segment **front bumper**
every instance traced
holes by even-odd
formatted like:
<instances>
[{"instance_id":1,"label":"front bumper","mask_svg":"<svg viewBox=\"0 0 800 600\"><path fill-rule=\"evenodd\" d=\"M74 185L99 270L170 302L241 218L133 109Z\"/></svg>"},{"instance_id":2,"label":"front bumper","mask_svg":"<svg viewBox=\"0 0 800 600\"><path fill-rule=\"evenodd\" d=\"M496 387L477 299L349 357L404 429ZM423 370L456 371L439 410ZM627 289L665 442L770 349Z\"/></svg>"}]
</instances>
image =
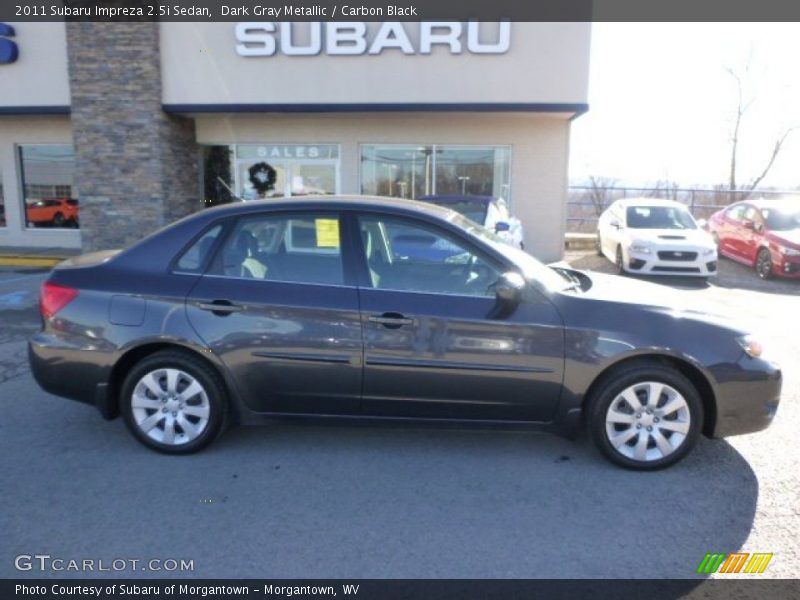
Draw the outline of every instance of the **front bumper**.
<instances>
[{"instance_id":1,"label":"front bumper","mask_svg":"<svg viewBox=\"0 0 800 600\"><path fill-rule=\"evenodd\" d=\"M760 359L751 358L743 353L742 358L734 365L721 366L713 369L717 384L717 415L712 437L725 437L756 432L767 428L775 417L779 403L782 384L782 372L776 364Z\"/></svg>"},{"instance_id":2,"label":"front bumper","mask_svg":"<svg viewBox=\"0 0 800 600\"><path fill-rule=\"evenodd\" d=\"M779 260L774 260L774 273L782 277L796 279L800 279L800 256L791 256L780 254L779 256Z\"/></svg>"},{"instance_id":3,"label":"front bumper","mask_svg":"<svg viewBox=\"0 0 800 600\"><path fill-rule=\"evenodd\" d=\"M647 253L639 252L629 249L628 254L625 258L625 270L631 273L637 273L647 275L670 275L708 277L716 276L718 259L716 253L704 255L702 248L669 247L659 247Z\"/></svg>"}]
</instances>

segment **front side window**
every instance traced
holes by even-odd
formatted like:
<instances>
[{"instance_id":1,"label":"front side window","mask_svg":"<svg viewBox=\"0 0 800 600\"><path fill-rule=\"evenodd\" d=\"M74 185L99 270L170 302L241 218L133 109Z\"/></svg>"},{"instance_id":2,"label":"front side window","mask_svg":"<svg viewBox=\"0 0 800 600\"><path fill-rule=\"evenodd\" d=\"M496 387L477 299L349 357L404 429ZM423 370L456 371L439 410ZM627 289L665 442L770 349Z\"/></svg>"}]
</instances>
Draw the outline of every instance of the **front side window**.
<instances>
[{"instance_id":1,"label":"front side window","mask_svg":"<svg viewBox=\"0 0 800 600\"><path fill-rule=\"evenodd\" d=\"M25 208L25 222L27 227L74 228L79 227L79 206L76 198L74 186L75 158L74 147L70 144L44 144L40 145L19 145L19 152Z\"/></svg>"},{"instance_id":2,"label":"front side window","mask_svg":"<svg viewBox=\"0 0 800 600\"><path fill-rule=\"evenodd\" d=\"M728 209L725 213L728 218L735 221L742 221L746 205L737 205Z\"/></svg>"},{"instance_id":3,"label":"front side window","mask_svg":"<svg viewBox=\"0 0 800 600\"><path fill-rule=\"evenodd\" d=\"M462 241L434 227L407 220L390 217L363 217L359 219L363 249L372 287L376 289L470 296L494 296L492 286L500 276L502 270Z\"/></svg>"},{"instance_id":4,"label":"front side window","mask_svg":"<svg viewBox=\"0 0 800 600\"><path fill-rule=\"evenodd\" d=\"M626 215L627 227L634 229L677 229L681 230L692 229L696 229L697 227L695 222L687 210L668 206L636 206L627 208Z\"/></svg>"},{"instance_id":5,"label":"front side window","mask_svg":"<svg viewBox=\"0 0 800 600\"><path fill-rule=\"evenodd\" d=\"M311 284L342 285L344 281L340 241L340 221L337 215L322 214L282 215L267 214L241 219L226 240L212 263L211 274L229 277Z\"/></svg>"}]
</instances>

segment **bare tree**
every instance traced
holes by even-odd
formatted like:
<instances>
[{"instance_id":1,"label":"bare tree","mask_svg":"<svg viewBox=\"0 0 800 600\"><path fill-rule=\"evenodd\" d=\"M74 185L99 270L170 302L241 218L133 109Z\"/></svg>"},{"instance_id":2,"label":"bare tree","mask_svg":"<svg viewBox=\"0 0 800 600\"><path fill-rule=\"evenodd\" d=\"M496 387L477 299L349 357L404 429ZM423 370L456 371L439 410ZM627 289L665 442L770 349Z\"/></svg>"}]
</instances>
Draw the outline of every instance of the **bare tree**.
<instances>
[{"instance_id":1,"label":"bare tree","mask_svg":"<svg viewBox=\"0 0 800 600\"><path fill-rule=\"evenodd\" d=\"M741 141L741 128L743 119L747 111L755 100L755 97L745 97L743 77L731 68L725 68L736 83L737 99L731 134L731 148L730 169L728 187L728 202L732 203L736 200L744 200L751 196L771 170L787 138L797 127L787 127L778 136L773 145L772 150L763 168L758 175L745 184L739 184L737 179L738 157ZM744 68L744 76L748 75L750 70L752 53ZM736 194L737 189L742 191Z\"/></svg>"},{"instance_id":2,"label":"bare tree","mask_svg":"<svg viewBox=\"0 0 800 600\"><path fill-rule=\"evenodd\" d=\"M589 176L589 196L593 206L596 216L600 216L608 205L613 201L613 194L617 183L616 179L603 177Z\"/></svg>"}]
</instances>

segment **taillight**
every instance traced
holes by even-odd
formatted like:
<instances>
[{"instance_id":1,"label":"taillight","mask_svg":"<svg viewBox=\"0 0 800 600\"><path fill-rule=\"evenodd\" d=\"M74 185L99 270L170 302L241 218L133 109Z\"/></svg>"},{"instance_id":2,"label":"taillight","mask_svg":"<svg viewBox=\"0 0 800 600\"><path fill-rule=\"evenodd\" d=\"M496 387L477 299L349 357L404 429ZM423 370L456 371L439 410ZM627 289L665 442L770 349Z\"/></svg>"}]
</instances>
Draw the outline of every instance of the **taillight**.
<instances>
[{"instance_id":1,"label":"taillight","mask_svg":"<svg viewBox=\"0 0 800 600\"><path fill-rule=\"evenodd\" d=\"M40 312L45 320L53 316L78 296L78 290L65 286L46 281L42 285L40 299Z\"/></svg>"}]
</instances>

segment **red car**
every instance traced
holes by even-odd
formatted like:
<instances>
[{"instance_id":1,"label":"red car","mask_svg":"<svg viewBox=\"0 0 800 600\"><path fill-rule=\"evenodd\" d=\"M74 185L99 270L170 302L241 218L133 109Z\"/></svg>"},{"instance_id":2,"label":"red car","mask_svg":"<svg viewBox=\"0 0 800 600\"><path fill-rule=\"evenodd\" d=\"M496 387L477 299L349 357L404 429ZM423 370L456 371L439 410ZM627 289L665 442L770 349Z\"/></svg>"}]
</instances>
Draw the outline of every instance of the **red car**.
<instances>
[{"instance_id":1,"label":"red car","mask_svg":"<svg viewBox=\"0 0 800 600\"><path fill-rule=\"evenodd\" d=\"M766 279L774 275L800 279L800 200L768 200L760 199L736 203L712 215L708 223L708 228L717 244L719 254L753 267L761 278Z\"/></svg>"},{"instance_id":2,"label":"red car","mask_svg":"<svg viewBox=\"0 0 800 600\"><path fill-rule=\"evenodd\" d=\"M44 198L27 205L27 220L30 226L43 226L50 225L56 227L78 227L79 204L77 199L69 198Z\"/></svg>"}]
</instances>

